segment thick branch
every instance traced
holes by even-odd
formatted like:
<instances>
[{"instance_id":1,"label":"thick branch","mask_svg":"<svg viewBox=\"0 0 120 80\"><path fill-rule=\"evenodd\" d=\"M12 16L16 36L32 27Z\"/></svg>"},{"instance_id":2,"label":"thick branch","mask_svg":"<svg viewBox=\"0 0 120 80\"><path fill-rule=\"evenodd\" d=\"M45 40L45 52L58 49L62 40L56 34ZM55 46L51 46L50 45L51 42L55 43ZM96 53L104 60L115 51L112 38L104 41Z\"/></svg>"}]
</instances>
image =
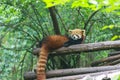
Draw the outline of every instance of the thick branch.
<instances>
[{"instance_id":1,"label":"thick branch","mask_svg":"<svg viewBox=\"0 0 120 80\"><path fill-rule=\"evenodd\" d=\"M120 48L120 40L116 40L118 41L110 41L100 42L94 43L82 44L74 45L67 47L63 47L54 51L54 52L49 53L51 54L63 54L70 53L68 54L75 52L86 52L95 51L102 50L115 49ZM38 48L33 50L33 54L36 54L37 56L37 52L38 54L40 49Z\"/></svg>"},{"instance_id":2,"label":"thick branch","mask_svg":"<svg viewBox=\"0 0 120 80\"><path fill-rule=\"evenodd\" d=\"M112 70L116 70L120 69L120 65L115 65L117 66L109 66L95 67L83 68L69 69L63 69L59 70L49 71L46 73L47 77L49 77L50 78L51 77L55 77L66 76L70 75L68 76L81 74L92 73L99 72ZM30 80L31 79L32 80L36 78L36 74L33 72L28 72L24 74L24 76L25 80Z\"/></svg>"}]
</instances>

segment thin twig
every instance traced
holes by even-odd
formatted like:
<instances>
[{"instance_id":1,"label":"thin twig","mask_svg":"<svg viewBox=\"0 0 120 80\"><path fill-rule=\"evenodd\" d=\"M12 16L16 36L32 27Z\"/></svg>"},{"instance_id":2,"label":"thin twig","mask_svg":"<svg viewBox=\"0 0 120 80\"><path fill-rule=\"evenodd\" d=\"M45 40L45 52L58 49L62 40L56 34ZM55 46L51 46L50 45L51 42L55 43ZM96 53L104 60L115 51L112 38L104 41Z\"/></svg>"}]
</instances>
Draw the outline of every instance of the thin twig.
<instances>
[{"instance_id":1,"label":"thin twig","mask_svg":"<svg viewBox=\"0 0 120 80\"><path fill-rule=\"evenodd\" d=\"M67 28L66 28L64 23L61 17L56 8L55 7L55 11L59 18L62 24L65 31L66 32L68 32Z\"/></svg>"},{"instance_id":2,"label":"thin twig","mask_svg":"<svg viewBox=\"0 0 120 80\"><path fill-rule=\"evenodd\" d=\"M39 19L34 6L35 5L31 4L31 8L33 9L35 15L40 27L41 27L41 30L43 34L43 38L44 37L48 34L45 33L43 28L40 22L41 22L40 19Z\"/></svg>"},{"instance_id":3,"label":"thin twig","mask_svg":"<svg viewBox=\"0 0 120 80\"><path fill-rule=\"evenodd\" d=\"M81 16L83 22L85 23L85 20L83 15L80 10L81 10L80 6L77 10L79 15Z\"/></svg>"},{"instance_id":4,"label":"thin twig","mask_svg":"<svg viewBox=\"0 0 120 80\"><path fill-rule=\"evenodd\" d=\"M100 9L99 9L95 11L87 18L89 19L85 22L84 26L85 31L86 29L86 28L90 21Z\"/></svg>"},{"instance_id":5,"label":"thin twig","mask_svg":"<svg viewBox=\"0 0 120 80\"><path fill-rule=\"evenodd\" d=\"M95 21L91 23L89 28L86 34L86 37L88 35L95 22Z\"/></svg>"}]
</instances>

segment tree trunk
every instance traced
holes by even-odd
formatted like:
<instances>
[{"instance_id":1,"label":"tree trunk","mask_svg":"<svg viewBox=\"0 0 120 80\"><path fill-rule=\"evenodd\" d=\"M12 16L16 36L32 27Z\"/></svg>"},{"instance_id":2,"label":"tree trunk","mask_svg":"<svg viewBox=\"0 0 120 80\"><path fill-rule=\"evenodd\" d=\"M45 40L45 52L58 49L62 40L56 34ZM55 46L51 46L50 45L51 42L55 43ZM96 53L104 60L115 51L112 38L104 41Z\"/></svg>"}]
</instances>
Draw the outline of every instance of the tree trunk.
<instances>
[{"instance_id":1,"label":"tree trunk","mask_svg":"<svg viewBox=\"0 0 120 80\"><path fill-rule=\"evenodd\" d=\"M60 32L60 31L58 23L55 12L54 8L55 10L55 7L50 7L49 10L51 18L52 18L53 26L55 34L58 34L59 36Z\"/></svg>"}]
</instances>

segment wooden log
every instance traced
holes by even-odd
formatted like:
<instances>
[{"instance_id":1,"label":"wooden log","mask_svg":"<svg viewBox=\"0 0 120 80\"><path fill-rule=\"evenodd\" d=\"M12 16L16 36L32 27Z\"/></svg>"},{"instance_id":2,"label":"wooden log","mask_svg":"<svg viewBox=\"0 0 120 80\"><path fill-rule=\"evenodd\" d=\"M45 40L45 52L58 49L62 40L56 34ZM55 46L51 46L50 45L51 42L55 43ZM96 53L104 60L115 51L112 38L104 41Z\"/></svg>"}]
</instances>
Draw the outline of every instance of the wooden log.
<instances>
[{"instance_id":1,"label":"wooden log","mask_svg":"<svg viewBox=\"0 0 120 80\"><path fill-rule=\"evenodd\" d=\"M97 66L102 63L107 62L113 61L119 59L120 59L120 54L118 55L117 55L109 57L99 60L95 61L91 63L91 66Z\"/></svg>"},{"instance_id":2,"label":"wooden log","mask_svg":"<svg viewBox=\"0 0 120 80\"><path fill-rule=\"evenodd\" d=\"M83 74L76 75L68 76L61 77L49 78L46 80L103 80L103 78L108 77L108 78L111 77L112 76L113 78L113 74L115 77L116 73L118 76L120 73L120 69L116 70L105 71L93 73ZM87 77L89 76L89 78L85 79L87 78L84 79L82 78ZM98 76L101 76L99 77L96 79L94 79ZM111 74L111 75L110 76L110 74ZM95 78L92 78L93 77ZM108 80L109 80L110 79L108 79Z\"/></svg>"},{"instance_id":3,"label":"wooden log","mask_svg":"<svg viewBox=\"0 0 120 80\"><path fill-rule=\"evenodd\" d=\"M33 80L37 78L35 77L37 77L35 72L28 72L24 73L24 80Z\"/></svg>"},{"instance_id":4,"label":"wooden log","mask_svg":"<svg viewBox=\"0 0 120 80\"><path fill-rule=\"evenodd\" d=\"M48 76L46 77L52 77L62 76L66 76L70 75L68 76L73 75L80 74L91 73L103 71L113 70L118 69L120 69L120 65L116 65L118 66L108 66L94 67L81 68L69 69L64 69L58 70L48 71L46 75Z\"/></svg>"},{"instance_id":5,"label":"wooden log","mask_svg":"<svg viewBox=\"0 0 120 80\"><path fill-rule=\"evenodd\" d=\"M64 54L68 53L69 54L75 52L88 52L92 51L105 50L112 49L116 49L120 48L120 40L116 40L118 41L110 41L100 42L94 43L82 44L74 45L67 47L63 47L52 52L49 54L58 54L56 55L60 54ZM33 50L33 54L37 55L39 53L40 49L41 48L38 48Z\"/></svg>"},{"instance_id":6,"label":"wooden log","mask_svg":"<svg viewBox=\"0 0 120 80\"><path fill-rule=\"evenodd\" d=\"M109 63L106 64L108 65L115 65L120 63L120 59L118 59Z\"/></svg>"},{"instance_id":7,"label":"wooden log","mask_svg":"<svg viewBox=\"0 0 120 80\"><path fill-rule=\"evenodd\" d=\"M120 54L120 51L113 51L115 52L111 52L107 55L109 56L112 56Z\"/></svg>"},{"instance_id":8,"label":"wooden log","mask_svg":"<svg viewBox=\"0 0 120 80\"><path fill-rule=\"evenodd\" d=\"M108 66L94 67L81 68L71 69L67 69L55 70L46 72L47 78L53 77L57 77L60 76L58 77L62 76L66 76L70 75L68 76L73 75L84 74L89 73L102 72L102 71L115 70L120 69L120 65L115 65L117 66ZM32 80L36 78L36 76L35 72L26 72L24 75L24 79L26 80L30 80L31 79Z\"/></svg>"}]
</instances>

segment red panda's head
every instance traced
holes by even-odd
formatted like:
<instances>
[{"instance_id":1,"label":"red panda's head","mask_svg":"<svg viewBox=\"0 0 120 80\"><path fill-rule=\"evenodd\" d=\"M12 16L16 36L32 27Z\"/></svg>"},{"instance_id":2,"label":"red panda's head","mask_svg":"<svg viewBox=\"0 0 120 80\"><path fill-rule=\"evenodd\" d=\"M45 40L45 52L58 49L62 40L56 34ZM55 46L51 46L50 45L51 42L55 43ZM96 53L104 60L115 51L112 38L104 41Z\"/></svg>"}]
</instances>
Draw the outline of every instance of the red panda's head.
<instances>
[{"instance_id":1,"label":"red panda's head","mask_svg":"<svg viewBox=\"0 0 120 80\"><path fill-rule=\"evenodd\" d=\"M75 30L69 30L69 35L73 40L77 40L82 38L85 37L85 30L77 29L73 29Z\"/></svg>"}]
</instances>

